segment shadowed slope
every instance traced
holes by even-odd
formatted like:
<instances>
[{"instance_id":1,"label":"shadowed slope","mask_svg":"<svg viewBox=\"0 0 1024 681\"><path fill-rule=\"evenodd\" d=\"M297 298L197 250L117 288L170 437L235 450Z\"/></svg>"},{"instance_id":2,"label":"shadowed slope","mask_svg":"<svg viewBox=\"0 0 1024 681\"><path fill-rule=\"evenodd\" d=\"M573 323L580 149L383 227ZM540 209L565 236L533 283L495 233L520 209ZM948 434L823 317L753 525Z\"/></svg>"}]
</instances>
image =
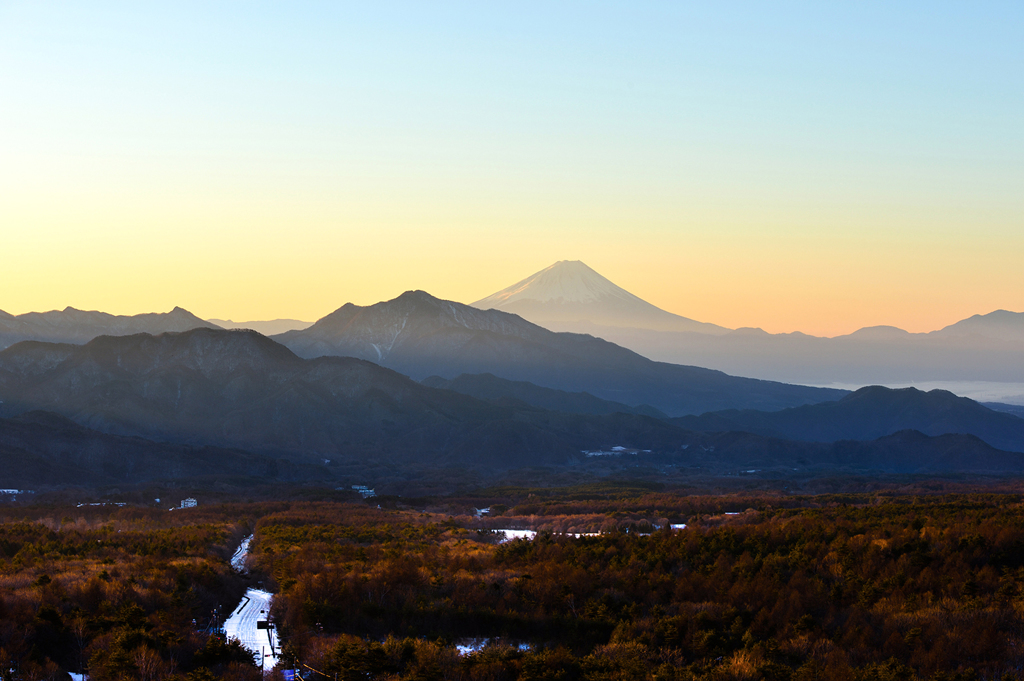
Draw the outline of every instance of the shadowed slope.
<instances>
[{"instance_id":1,"label":"shadowed slope","mask_svg":"<svg viewBox=\"0 0 1024 681\"><path fill-rule=\"evenodd\" d=\"M497 401L506 400L516 400L542 409L572 413L597 415L618 413L639 414L662 418L666 418L662 412L646 405L636 407L601 399L587 393L573 393L540 387L528 382L503 380L491 374L480 374L474 375L464 374L450 380L435 376L424 379L422 383L431 387L451 390L485 400Z\"/></svg>"},{"instance_id":2,"label":"shadowed slope","mask_svg":"<svg viewBox=\"0 0 1024 681\"><path fill-rule=\"evenodd\" d=\"M450 391L423 386L395 372L359 359L335 357L302 360L284 347L254 332L199 329L184 333L99 338L82 347L24 343L0 352L0 397L6 414L35 409L54 411L99 431L193 444L210 444L294 455L305 459L373 456L396 460L469 460L501 467L563 461L583 448L616 444L607 438L626 437L630 446L669 446L679 429L659 420L638 416L602 421L593 417L544 412L525 405L499 406Z\"/></svg>"},{"instance_id":3,"label":"shadowed slope","mask_svg":"<svg viewBox=\"0 0 1024 681\"><path fill-rule=\"evenodd\" d=\"M581 452L616 447L650 451L660 465L699 466L704 470L729 472L742 468L896 470L1011 470L1018 460L965 435L939 440L904 437L914 460L896 458L901 444L797 442L742 432L701 434L680 418L673 423L637 414L587 415L544 410L512 398L489 403L448 390L435 389L362 359L335 357L302 360L286 348L254 332L198 329L183 333L98 338L83 347L27 342L0 352L0 410L9 415L44 409L74 420L78 426L27 416L23 419L61 431L26 447L9 421L0 421L0 441L11 461L27 475L47 463L115 478L132 472L117 469L118 451L156 475L176 476L191 465L199 476L270 460L226 453L222 470L216 456L193 449L165 449L124 436L136 436L194 447L205 446L250 450L279 460L277 475L283 478L302 477L294 467L322 466L323 458L365 464L471 466L491 471L537 465L581 465L588 459ZM817 405L826 416L838 403L868 420L896 410L894 402L867 408L862 393L832 405ZM80 430L82 426L123 438L114 442ZM164 468L159 452L165 452L168 466L176 460L184 469ZM924 411L929 418L942 418L929 403ZM582 399L578 396L555 395L559 399Z\"/></svg>"},{"instance_id":4,"label":"shadowed slope","mask_svg":"<svg viewBox=\"0 0 1024 681\"><path fill-rule=\"evenodd\" d=\"M517 316L495 310L485 311L450 301L439 300L422 291L412 291L393 300L365 307L348 304L306 329L274 337L304 358L328 355L351 356L371 360L419 380L434 375L450 379L462 374L490 374L513 381L527 381L542 387L572 392L586 392L600 398L633 406L648 404L668 414L696 413L729 407L775 409L838 398L844 392L741 378L706 369L653 362L633 352L592 336L551 332Z\"/></svg>"},{"instance_id":5,"label":"shadowed slope","mask_svg":"<svg viewBox=\"0 0 1024 681\"><path fill-rule=\"evenodd\" d=\"M123 437L101 433L54 414L45 412L30 412L13 419L0 419L0 488L55 486L92 486L203 478L210 476L273 479L294 479L295 469L279 471L278 462L267 456L231 449L159 443L135 437Z\"/></svg>"}]
</instances>

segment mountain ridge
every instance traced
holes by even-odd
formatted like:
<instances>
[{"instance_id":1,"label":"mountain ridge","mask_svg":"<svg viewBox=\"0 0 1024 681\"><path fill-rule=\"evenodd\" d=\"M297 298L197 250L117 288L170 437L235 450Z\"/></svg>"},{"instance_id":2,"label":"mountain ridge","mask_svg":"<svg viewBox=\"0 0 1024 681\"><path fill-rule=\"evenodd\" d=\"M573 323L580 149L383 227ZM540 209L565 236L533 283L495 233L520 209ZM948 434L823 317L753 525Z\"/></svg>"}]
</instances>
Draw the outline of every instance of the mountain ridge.
<instances>
[{"instance_id":1,"label":"mountain ridge","mask_svg":"<svg viewBox=\"0 0 1024 681\"><path fill-rule=\"evenodd\" d=\"M229 329L250 329L267 336L271 336L293 330L300 330L310 327L313 322L291 319L258 320L238 322L230 320L212 318L205 321L220 328Z\"/></svg>"},{"instance_id":2,"label":"mountain ridge","mask_svg":"<svg viewBox=\"0 0 1024 681\"><path fill-rule=\"evenodd\" d=\"M1024 455L997 449L969 434L931 436L900 430L877 441L807 442L748 432L698 432L683 419L664 420L641 414L616 413L596 415L551 411L510 400L485 401L450 390L431 388L369 361L348 357L303 358L256 332L199 328L187 332L100 337L83 346L24 342L0 352L0 476L19 466L23 479L45 479L46 466L62 465L69 485L83 465L112 467L113 480L135 480L118 460L123 447L135 451L149 472L141 478L187 476L191 460L199 474L243 474L252 467L284 479L330 479L325 460L339 460L352 471L374 466L407 471L442 466L473 467L486 473L535 466L580 466L592 461L587 453L619 447L651 465L722 474L765 466L788 476L790 471L869 470L896 472L987 471L1018 474L1024 465ZM29 421L37 428L36 440L17 440ZM828 403L787 410L829 409ZM591 462L600 470L608 460L599 457ZM943 400L966 405L953 396L936 395Z\"/></svg>"},{"instance_id":3,"label":"mountain ridge","mask_svg":"<svg viewBox=\"0 0 1024 681\"><path fill-rule=\"evenodd\" d=\"M28 341L0 352L0 408L6 417L37 409L58 413L86 427L112 435L141 437L170 443L236 448L303 461L320 457L406 462L481 462L498 467L563 462L587 446L606 446L611 438L664 444L678 430L672 425L646 416L617 414L600 418L488 403L456 392L431 388L369 361L348 357L300 358L285 347L253 331L198 329L187 332L98 338L83 346L55 346ZM45 368L33 364L40 358L47 360Z\"/></svg>"},{"instance_id":4,"label":"mountain ridge","mask_svg":"<svg viewBox=\"0 0 1024 681\"><path fill-rule=\"evenodd\" d=\"M145 313L134 315L115 315L98 311L85 311L69 306L61 310L53 310L46 312L30 312L19 315L0 314L0 350L21 341L34 340L48 342L82 344L102 335L130 335L136 333L160 333L170 331L186 331L193 328L221 328L198 317L178 306L165 313Z\"/></svg>"},{"instance_id":5,"label":"mountain ridge","mask_svg":"<svg viewBox=\"0 0 1024 681\"><path fill-rule=\"evenodd\" d=\"M648 405L632 406L601 399L584 392L573 393L540 387L526 381L511 381L497 377L492 374L462 374L450 380L433 375L421 381L424 385L453 391L490 401L516 400L546 410L580 414L602 415L616 413L639 414L661 419L668 418L665 414Z\"/></svg>"},{"instance_id":6,"label":"mountain ridge","mask_svg":"<svg viewBox=\"0 0 1024 681\"><path fill-rule=\"evenodd\" d=\"M777 408L836 398L844 392L748 379L698 367L658 363L602 339L583 334L556 333L502 310L482 310L455 302L438 299L423 291L408 291L394 299L363 307L348 303L305 330L285 333L273 337L303 358L332 355L357 357L381 364L420 381L434 374L450 380L461 374L491 374L512 381L526 381L545 388L574 392L587 392L599 398L634 406L648 404L670 415L711 411L711 406Z\"/></svg>"},{"instance_id":7,"label":"mountain ridge","mask_svg":"<svg viewBox=\"0 0 1024 681\"><path fill-rule=\"evenodd\" d=\"M994 411L974 401L943 390L921 391L915 388L892 389L879 386L866 386L836 401L803 406L772 412L749 410L731 410L678 418L671 421L685 428L707 432L742 431L799 441L834 442L842 440L867 441L889 436L901 431L915 430L929 436L952 434L968 434L978 437L994 448L1006 451L1024 452L1024 419L1008 413Z\"/></svg>"}]
</instances>

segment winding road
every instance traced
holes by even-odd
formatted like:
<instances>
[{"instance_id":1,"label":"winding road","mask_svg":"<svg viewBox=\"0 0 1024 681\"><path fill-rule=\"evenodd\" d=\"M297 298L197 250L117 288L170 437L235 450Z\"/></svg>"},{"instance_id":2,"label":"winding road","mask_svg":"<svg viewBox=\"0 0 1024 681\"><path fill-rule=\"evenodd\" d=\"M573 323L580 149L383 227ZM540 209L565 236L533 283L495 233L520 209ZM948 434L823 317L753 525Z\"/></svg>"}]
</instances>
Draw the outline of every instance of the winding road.
<instances>
[{"instance_id":1,"label":"winding road","mask_svg":"<svg viewBox=\"0 0 1024 681\"><path fill-rule=\"evenodd\" d=\"M263 655L263 669L268 672L278 663L277 650L279 644L275 628L258 628L258 623L267 621L273 597L272 593L259 589L250 588L224 624L224 630L228 639L238 640L248 650L258 655ZM232 560L232 566L240 570L244 566L251 536L244 540Z\"/></svg>"}]
</instances>

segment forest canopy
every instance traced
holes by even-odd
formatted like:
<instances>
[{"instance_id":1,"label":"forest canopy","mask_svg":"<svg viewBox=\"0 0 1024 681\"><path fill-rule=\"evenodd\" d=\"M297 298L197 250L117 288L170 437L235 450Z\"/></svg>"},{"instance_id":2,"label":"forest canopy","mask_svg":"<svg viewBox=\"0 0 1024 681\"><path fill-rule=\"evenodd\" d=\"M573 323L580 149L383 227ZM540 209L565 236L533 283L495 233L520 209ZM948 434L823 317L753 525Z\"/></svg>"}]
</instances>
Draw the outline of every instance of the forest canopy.
<instances>
[{"instance_id":1,"label":"forest canopy","mask_svg":"<svg viewBox=\"0 0 1024 681\"><path fill-rule=\"evenodd\" d=\"M640 487L615 490L492 490L484 497L375 502L287 501L210 505L192 509L21 506L0 508L0 661L6 678L66 678L65 671L88 672L93 679L260 678L251 655L218 631L248 586L259 583L275 593L271 615L284 641L283 661L310 678L411 679L1018 679L1024 666L1024 508L1020 494L686 495ZM242 538L253 533L248 574L233 571L228 560ZM502 529L535 529L535 538L506 541Z\"/></svg>"}]
</instances>

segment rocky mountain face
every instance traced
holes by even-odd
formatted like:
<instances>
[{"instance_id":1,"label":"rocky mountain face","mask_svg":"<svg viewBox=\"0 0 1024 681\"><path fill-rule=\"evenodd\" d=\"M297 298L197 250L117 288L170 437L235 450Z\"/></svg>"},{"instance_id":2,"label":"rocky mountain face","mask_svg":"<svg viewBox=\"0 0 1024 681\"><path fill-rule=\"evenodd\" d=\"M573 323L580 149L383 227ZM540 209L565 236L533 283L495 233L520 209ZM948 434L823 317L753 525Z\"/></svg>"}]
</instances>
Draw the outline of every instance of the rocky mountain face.
<instances>
[{"instance_id":1,"label":"rocky mountain face","mask_svg":"<svg viewBox=\"0 0 1024 681\"><path fill-rule=\"evenodd\" d=\"M728 329L711 324L699 322L667 312L645 301L613 283L580 261L561 261L505 289L473 303L472 307L484 310L493 309L513 313L542 326L583 322L612 327L643 328L664 331L684 331L714 334L727 333Z\"/></svg>"},{"instance_id":2,"label":"rocky mountain face","mask_svg":"<svg viewBox=\"0 0 1024 681\"><path fill-rule=\"evenodd\" d=\"M869 441L908 430L918 431L926 435L967 434L972 435L1001 450L1024 452L1024 420L1010 414L991 410L971 400L940 390L925 392L912 388L898 389L870 386L861 389L837 401L804 406L773 412L732 410L674 419L673 422L687 429L703 431L743 431L791 440L826 442L845 440Z\"/></svg>"},{"instance_id":3,"label":"rocky mountain face","mask_svg":"<svg viewBox=\"0 0 1024 681\"><path fill-rule=\"evenodd\" d=\"M729 408L776 409L839 398L845 392L741 378L702 368L654 362L624 348L592 336L552 332L512 314L495 310L484 310L435 298L422 291L411 291L389 301L365 307L348 304L303 331L293 331L273 337L302 357L351 356L375 362L418 380L435 375L449 380L463 374L491 374L511 381L526 381L545 388L574 392L587 392L599 398L634 406L646 404L673 416Z\"/></svg>"},{"instance_id":4,"label":"rocky mountain face","mask_svg":"<svg viewBox=\"0 0 1024 681\"><path fill-rule=\"evenodd\" d=\"M0 312L0 349L25 340L80 344L102 335L120 336L141 333L154 334L185 331L195 328L220 328L202 319L177 306L169 313L151 313L128 316L121 316L95 311L84 311L69 307L62 310L39 313L35 312L15 316Z\"/></svg>"}]
</instances>

